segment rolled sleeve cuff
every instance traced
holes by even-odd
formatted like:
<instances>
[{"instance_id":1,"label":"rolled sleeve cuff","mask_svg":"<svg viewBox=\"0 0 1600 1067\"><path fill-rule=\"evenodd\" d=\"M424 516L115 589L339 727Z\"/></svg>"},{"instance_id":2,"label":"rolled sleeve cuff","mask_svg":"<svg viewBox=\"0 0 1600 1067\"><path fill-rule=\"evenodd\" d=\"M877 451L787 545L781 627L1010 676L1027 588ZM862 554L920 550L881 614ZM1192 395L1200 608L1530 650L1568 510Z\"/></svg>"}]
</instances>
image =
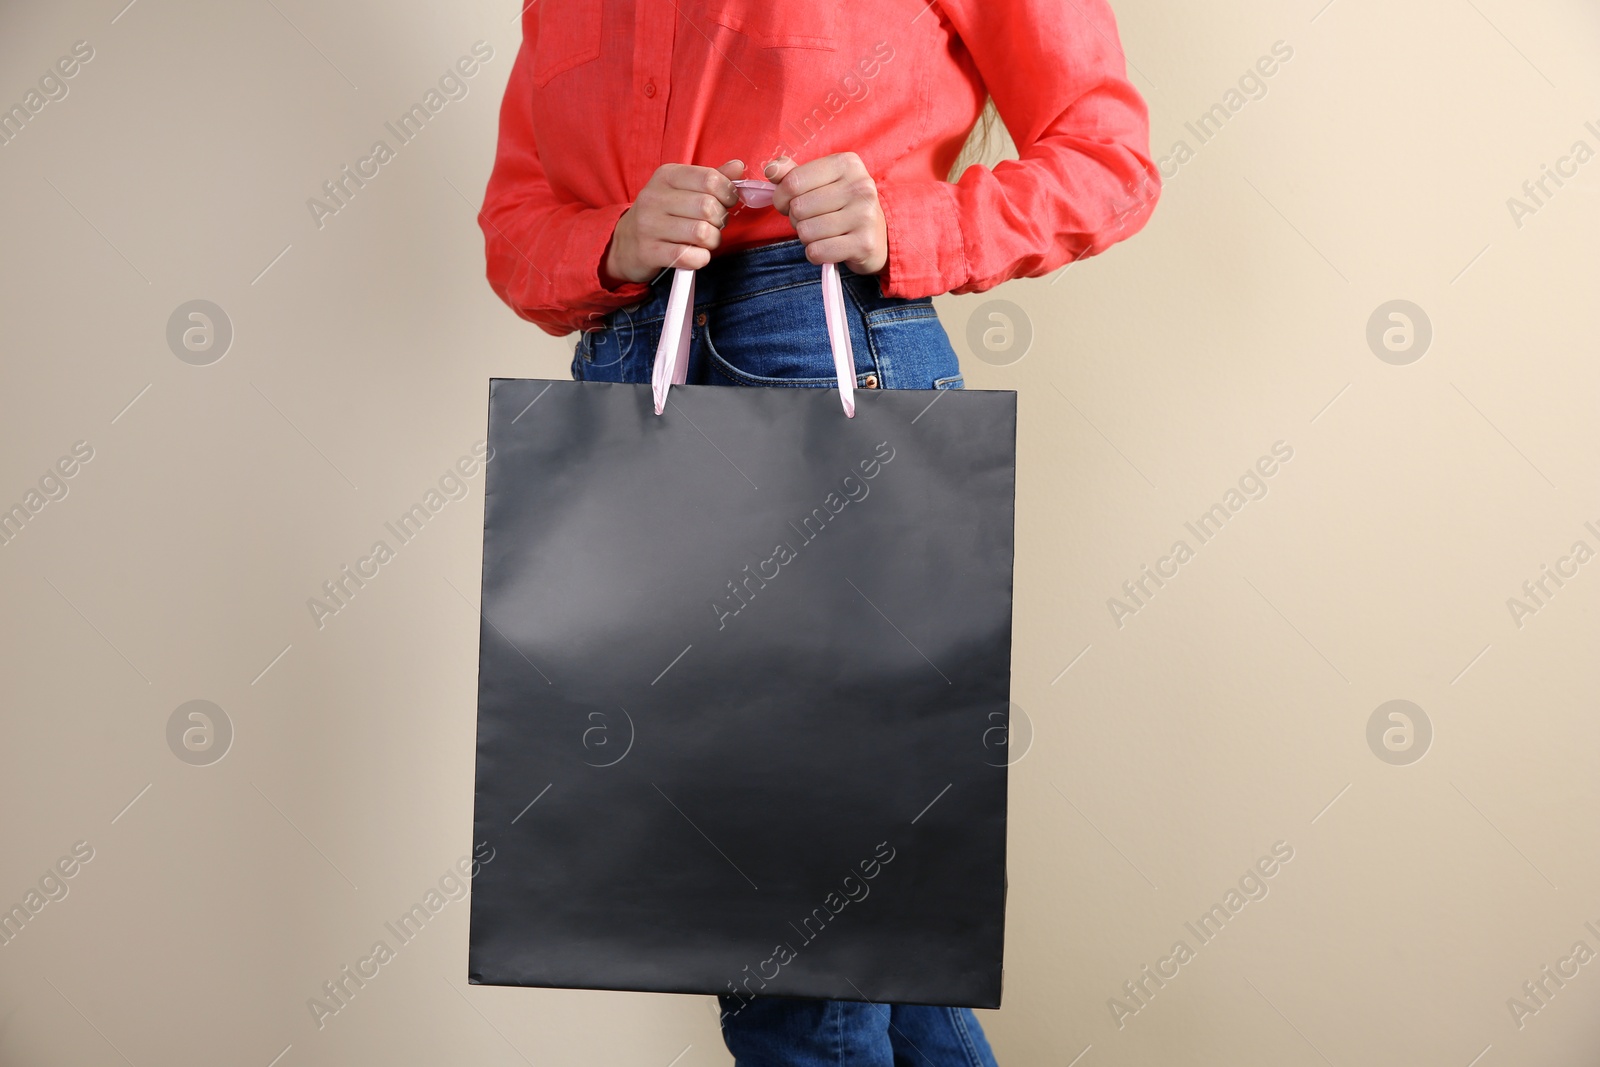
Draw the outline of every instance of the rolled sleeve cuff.
<instances>
[{"instance_id":1,"label":"rolled sleeve cuff","mask_svg":"<svg viewBox=\"0 0 1600 1067\"><path fill-rule=\"evenodd\" d=\"M628 282L615 289L607 289L598 271L618 221L631 205L619 204L583 211L572 223L565 249L554 267L554 291L576 295L573 306L586 310L607 311L639 301L651 290L649 284Z\"/></svg>"},{"instance_id":2,"label":"rolled sleeve cuff","mask_svg":"<svg viewBox=\"0 0 1600 1067\"><path fill-rule=\"evenodd\" d=\"M889 257L880 278L880 289L885 297L912 298L948 293L964 284L970 273L953 184L932 180L880 183L878 187L879 205L885 217Z\"/></svg>"}]
</instances>

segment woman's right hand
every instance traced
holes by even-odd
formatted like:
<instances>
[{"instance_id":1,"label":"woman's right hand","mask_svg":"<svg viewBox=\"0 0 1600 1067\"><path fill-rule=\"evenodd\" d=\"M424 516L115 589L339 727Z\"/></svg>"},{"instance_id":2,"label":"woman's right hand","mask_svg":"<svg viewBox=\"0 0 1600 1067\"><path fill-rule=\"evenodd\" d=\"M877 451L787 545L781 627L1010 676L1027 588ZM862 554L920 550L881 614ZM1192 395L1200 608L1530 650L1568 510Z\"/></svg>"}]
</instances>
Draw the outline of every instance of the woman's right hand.
<instances>
[{"instance_id":1,"label":"woman's right hand","mask_svg":"<svg viewBox=\"0 0 1600 1067\"><path fill-rule=\"evenodd\" d=\"M730 210L740 201L732 180L744 177L744 163L734 159L718 168L666 163L657 169L628 210L620 217L601 264L601 281L612 290L627 282L646 283L667 267L697 269L706 265L718 244Z\"/></svg>"}]
</instances>

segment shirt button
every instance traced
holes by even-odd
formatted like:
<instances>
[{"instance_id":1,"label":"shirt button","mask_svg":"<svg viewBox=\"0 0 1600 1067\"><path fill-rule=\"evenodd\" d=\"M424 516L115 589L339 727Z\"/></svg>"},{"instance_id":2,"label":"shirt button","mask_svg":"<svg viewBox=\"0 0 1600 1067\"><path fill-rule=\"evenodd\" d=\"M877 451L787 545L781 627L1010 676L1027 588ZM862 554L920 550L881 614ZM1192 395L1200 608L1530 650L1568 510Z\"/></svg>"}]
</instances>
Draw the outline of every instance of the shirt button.
<instances>
[{"instance_id":1,"label":"shirt button","mask_svg":"<svg viewBox=\"0 0 1600 1067\"><path fill-rule=\"evenodd\" d=\"M864 388L875 389L879 387L879 383L877 375L868 373L865 377L863 382Z\"/></svg>"},{"instance_id":2,"label":"shirt button","mask_svg":"<svg viewBox=\"0 0 1600 1067\"><path fill-rule=\"evenodd\" d=\"M653 98L656 94L657 91L653 81L648 81L645 86L643 91L647 98Z\"/></svg>"}]
</instances>

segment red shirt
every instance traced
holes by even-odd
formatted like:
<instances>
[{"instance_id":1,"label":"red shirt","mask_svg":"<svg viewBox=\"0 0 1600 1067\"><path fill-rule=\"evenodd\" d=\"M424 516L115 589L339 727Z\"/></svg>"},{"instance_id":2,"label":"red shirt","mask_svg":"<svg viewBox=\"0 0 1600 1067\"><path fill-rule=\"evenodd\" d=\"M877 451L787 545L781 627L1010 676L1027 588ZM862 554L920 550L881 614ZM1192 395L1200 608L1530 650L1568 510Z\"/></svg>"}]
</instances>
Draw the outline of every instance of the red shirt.
<instances>
[{"instance_id":1,"label":"red shirt","mask_svg":"<svg viewBox=\"0 0 1600 1067\"><path fill-rule=\"evenodd\" d=\"M798 162L854 150L874 179L887 226L888 263L879 276L884 296L903 297L983 291L1011 278L1038 276L1103 249L1140 229L1159 198L1160 178L1149 152L1147 106L1128 79L1112 13L1102 0L744 0L534 0L523 13L523 39L503 98L497 154L480 215L490 285L516 313L558 336L598 324L599 316L645 297L644 283L605 288L598 267L618 219L661 163L675 162L714 167L741 158L752 178L771 157L786 153ZM981 111L986 91L991 95L1021 158L967 168L955 184L943 180ZM795 236L790 220L774 211L744 209L731 216L715 255Z\"/></svg>"}]
</instances>

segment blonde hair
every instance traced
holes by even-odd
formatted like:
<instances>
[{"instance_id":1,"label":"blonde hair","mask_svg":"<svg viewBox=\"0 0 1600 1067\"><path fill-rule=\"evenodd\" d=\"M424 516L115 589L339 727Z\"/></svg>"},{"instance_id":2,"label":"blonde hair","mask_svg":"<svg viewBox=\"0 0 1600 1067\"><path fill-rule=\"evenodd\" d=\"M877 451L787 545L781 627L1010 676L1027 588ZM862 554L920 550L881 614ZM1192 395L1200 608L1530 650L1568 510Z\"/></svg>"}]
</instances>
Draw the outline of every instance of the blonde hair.
<instances>
[{"instance_id":1,"label":"blonde hair","mask_svg":"<svg viewBox=\"0 0 1600 1067\"><path fill-rule=\"evenodd\" d=\"M992 96L988 96L979 117L946 176L948 182L956 182L967 167L976 163L993 163L987 158L998 146L993 143L996 124L1003 126Z\"/></svg>"}]
</instances>

